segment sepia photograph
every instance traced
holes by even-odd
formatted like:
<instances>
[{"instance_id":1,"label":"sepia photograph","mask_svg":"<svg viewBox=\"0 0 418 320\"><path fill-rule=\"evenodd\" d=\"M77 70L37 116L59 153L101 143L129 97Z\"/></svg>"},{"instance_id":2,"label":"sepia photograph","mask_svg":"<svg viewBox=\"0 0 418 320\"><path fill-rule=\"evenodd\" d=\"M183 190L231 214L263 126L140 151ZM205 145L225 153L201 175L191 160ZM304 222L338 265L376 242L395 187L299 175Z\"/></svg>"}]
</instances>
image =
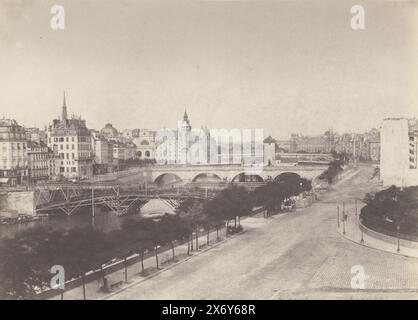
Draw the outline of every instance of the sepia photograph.
<instances>
[{"instance_id":1,"label":"sepia photograph","mask_svg":"<svg viewBox=\"0 0 418 320\"><path fill-rule=\"evenodd\" d=\"M262 311L257 300L418 300L418 0L273 0L269 1L91 0L0 0L0 300L163 300L154 313L167 317L190 318L241 316L254 317Z\"/></svg>"}]
</instances>

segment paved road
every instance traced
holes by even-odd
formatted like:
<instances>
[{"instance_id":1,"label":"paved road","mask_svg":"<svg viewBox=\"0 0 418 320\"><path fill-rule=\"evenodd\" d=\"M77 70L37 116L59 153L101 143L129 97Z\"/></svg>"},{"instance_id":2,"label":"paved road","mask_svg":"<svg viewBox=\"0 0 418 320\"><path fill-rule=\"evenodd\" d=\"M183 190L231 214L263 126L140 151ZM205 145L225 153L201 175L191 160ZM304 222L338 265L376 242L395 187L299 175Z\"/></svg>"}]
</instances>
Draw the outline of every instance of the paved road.
<instances>
[{"instance_id":1,"label":"paved road","mask_svg":"<svg viewBox=\"0 0 418 320\"><path fill-rule=\"evenodd\" d=\"M335 186L334 190L323 196L321 201L308 208L266 219L259 217L248 218L245 222L245 233L223 244L137 285L132 286L110 297L112 299L306 299L367 299L418 298L418 259L400 256L361 246L342 237L336 230L336 204L346 200L346 211L353 213L353 199L357 197L362 198L366 192L376 190L377 184L368 181L372 172L371 168L361 167L359 173ZM365 268L365 290L351 290L352 265L360 265Z\"/></svg>"}]
</instances>

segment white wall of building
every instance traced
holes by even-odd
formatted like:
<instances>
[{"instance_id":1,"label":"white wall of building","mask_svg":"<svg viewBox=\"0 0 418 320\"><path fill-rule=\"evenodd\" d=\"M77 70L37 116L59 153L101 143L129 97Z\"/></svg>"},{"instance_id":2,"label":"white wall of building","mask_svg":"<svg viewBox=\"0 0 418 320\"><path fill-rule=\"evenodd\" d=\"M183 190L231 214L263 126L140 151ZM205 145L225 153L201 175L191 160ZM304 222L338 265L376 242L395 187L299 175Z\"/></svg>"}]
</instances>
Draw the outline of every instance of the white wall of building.
<instances>
[{"instance_id":1,"label":"white wall of building","mask_svg":"<svg viewBox=\"0 0 418 320\"><path fill-rule=\"evenodd\" d=\"M418 170L415 168L410 168L409 151L410 153L409 138L409 120L405 118L393 118L389 119L384 119L381 130L381 144L380 167L380 174L383 185L386 186L395 185L400 187L404 187L414 185L418 185Z\"/></svg>"}]
</instances>

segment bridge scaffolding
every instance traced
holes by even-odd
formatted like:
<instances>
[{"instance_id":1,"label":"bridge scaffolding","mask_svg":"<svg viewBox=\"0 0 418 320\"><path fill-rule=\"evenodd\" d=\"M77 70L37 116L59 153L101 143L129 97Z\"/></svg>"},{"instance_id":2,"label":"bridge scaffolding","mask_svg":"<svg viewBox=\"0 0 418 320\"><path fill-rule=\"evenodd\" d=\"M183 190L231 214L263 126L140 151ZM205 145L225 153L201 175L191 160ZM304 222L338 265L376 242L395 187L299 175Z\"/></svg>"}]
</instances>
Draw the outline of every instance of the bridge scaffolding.
<instances>
[{"instance_id":1,"label":"bridge scaffolding","mask_svg":"<svg viewBox=\"0 0 418 320\"><path fill-rule=\"evenodd\" d=\"M93 217L95 213L95 206L100 205L105 206L118 216L124 215L130 211L138 202L143 201L144 203L151 199L160 198L168 200L173 203L177 203L179 199L193 198L198 199L207 199L213 197L213 192L211 193L207 190L190 192L188 189L181 190L177 188L176 192L169 190L171 192L155 190L140 190L138 187L132 188L128 186L96 184L55 184L51 185L46 185L35 187L34 194L34 209L37 213L46 213L59 210L67 215L71 215L78 209L82 207L91 207Z\"/></svg>"}]
</instances>

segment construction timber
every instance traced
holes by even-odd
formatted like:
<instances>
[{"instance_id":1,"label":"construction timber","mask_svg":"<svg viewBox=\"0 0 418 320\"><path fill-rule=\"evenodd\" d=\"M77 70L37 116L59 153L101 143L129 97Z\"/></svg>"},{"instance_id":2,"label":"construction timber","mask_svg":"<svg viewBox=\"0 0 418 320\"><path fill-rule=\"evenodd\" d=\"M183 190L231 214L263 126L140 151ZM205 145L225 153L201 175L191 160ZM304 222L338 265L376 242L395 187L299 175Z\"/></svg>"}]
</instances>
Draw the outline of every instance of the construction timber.
<instances>
[{"instance_id":1,"label":"construction timber","mask_svg":"<svg viewBox=\"0 0 418 320\"><path fill-rule=\"evenodd\" d=\"M104 206L108 208L118 216L124 215L130 211L130 209L140 202L145 203L151 199L159 198L168 200L174 203L182 199L192 198L197 199L208 199L213 197L216 191L206 189L202 190L192 190L185 188L174 188L167 190L140 188L138 186L106 184L48 184L35 187L34 194L34 207L37 214L45 214L60 211L67 215L71 215L79 209L85 207L91 207L93 217L96 206Z\"/></svg>"}]
</instances>

